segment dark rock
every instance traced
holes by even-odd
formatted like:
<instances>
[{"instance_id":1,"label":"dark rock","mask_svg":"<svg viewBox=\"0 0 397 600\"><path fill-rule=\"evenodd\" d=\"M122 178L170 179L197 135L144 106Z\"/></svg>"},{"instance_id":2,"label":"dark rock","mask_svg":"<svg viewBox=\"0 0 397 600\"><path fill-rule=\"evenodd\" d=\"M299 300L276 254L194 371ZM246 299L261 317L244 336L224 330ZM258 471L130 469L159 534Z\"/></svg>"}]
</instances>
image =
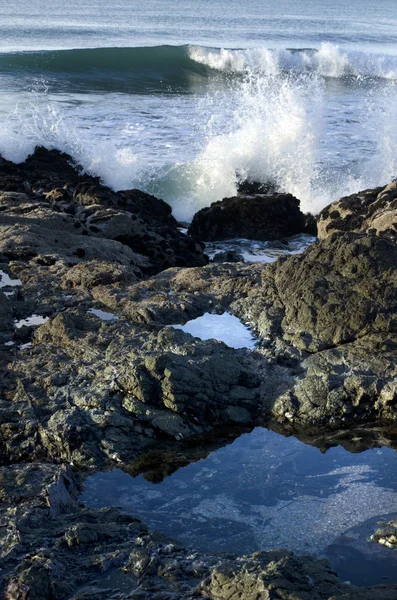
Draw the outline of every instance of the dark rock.
<instances>
[{"instance_id":1,"label":"dark rock","mask_svg":"<svg viewBox=\"0 0 397 600\"><path fill-rule=\"evenodd\" d=\"M215 254L212 260L212 262L218 263L227 262L244 262L244 260L243 256L239 252L231 250L223 252L219 252Z\"/></svg>"},{"instance_id":2,"label":"dark rock","mask_svg":"<svg viewBox=\"0 0 397 600\"><path fill-rule=\"evenodd\" d=\"M306 232L305 216L300 210L300 201L290 194L274 193L239 196L212 203L210 207L201 209L194 217L189 229L189 234L198 240L210 241L239 238L262 240L276 240Z\"/></svg>"},{"instance_id":3,"label":"dark rock","mask_svg":"<svg viewBox=\"0 0 397 600\"><path fill-rule=\"evenodd\" d=\"M244 180L237 183L237 195L242 196L250 195L267 194L274 194L280 192L280 191L275 183L270 181L266 182L261 182L248 180Z\"/></svg>"},{"instance_id":4,"label":"dark rock","mask_svg":"<svg viewBox=\"0 0 397 600\"><path fill-rule=\"evenodd\" d=\"M208 262L200 245L179 231L169 205L155 197L138 190L129 190L117 193L100 184L98 179L82 173L81 169L74 165L70 157L61 153L38 148L23 164L16 165L0 158L0 191L0 207L2 218L0 230L0 252L6 260L30 260L42 255L52 260L104 260L108 258L121 264L138 266L137 275L142 277L142 272L152 274L172 266L200 266ZM148 260L142 262L136 255L146 256Z\"/></svg>"}]
</instances>

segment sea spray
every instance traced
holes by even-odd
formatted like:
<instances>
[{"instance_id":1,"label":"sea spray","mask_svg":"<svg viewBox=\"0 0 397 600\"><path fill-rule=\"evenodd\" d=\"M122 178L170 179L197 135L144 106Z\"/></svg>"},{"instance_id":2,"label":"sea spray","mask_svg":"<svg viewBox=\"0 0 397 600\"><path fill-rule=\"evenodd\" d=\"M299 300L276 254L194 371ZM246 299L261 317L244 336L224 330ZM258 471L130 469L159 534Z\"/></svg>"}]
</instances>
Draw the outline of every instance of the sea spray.
<instances>
[{"instance_id":1,"label":"sea spray","mask_svg":"<svg viewBox=\"0 0 397 600\"><path fill-rule=\"evenodd\" d=\"M131 187L137 176L137 157L129 146L117 147L117 139L95 139L92 134L75 115L70 115L66 109L61 104L54 101L46 89L44 81L40 86L43 91L33 90L30 94L28 102L18 103L7 119L0 136L0 154L8 160L18 163L24 161L34 150L38 146L43 146L49 149L58 149L70 155L78 165L82 166L87 173L100 176L105 183L114 189L118 189Z\"/></svg>"},{"instance_id":2,"label":"sea spray","mask_svg":"<svg viewBox=\"0 0 397 600\"><path fill-rule=\"evenodd\" d=\"M382 185L397 177L397 82L393 81L385 85L369 96L366 102L366 121L364 125L368 138L371 139L374 148L371 156L368 162L368 167L362 175L361 183L366 186L373 185Z\"/></svg>"},{"instance_id":3,"label":"sea spray","mask_svg":"<svg viewBox=\"0 0 397 600\"><path fill-rule=\"evenodd\" d=\"M236 195L238 181L246 179L263 182L272 181L279 189L291 192L302 200L304 210L313 210L311 194L312 181L316 176L316 161L318 157L322 123L323 81L315 75L272 74L247 67L241 79L230 79L230 86L226 93L218 92L215 98L211 94L206 100L211 106L203 148L193 162L184 166L184 175L190 181L190 202L186 203L186 195L173 200L175 214L184 220L190 219L194 211L224 197ZM179 166L176 174L180 177L182 168ZM202 113L209 112L206 106Z\"/></svg>"},{"instance_id":4,"label":"sea spray","mask_svg":"<svg viewBox=\"0 0 397 600\"><path fill-rule=\"evenodd\" d=\"M397 131L396 57L347 51L331 44L324 44L318 49L277 49L259 48L240 50L193 47L176 47L163 55L158 49L126 49L118 77L112 75L112 61L118 57L118 50L95 52L76 51L75 58L82 52L84 59L81 64L76 60L67 72L68 62L61 51L55 56L63 71L52 70L46 77L33 75L26 65L36 63L22 54L14 60L15 76L0 73L0 81L6 84L0 92L0 153L10 160L21 162L39 145L66 151L89 173L100 176L104 183L117 190L136 187L149 191L171 203L178 218L188 221L199 208L236 193L238 181L247 178L272 183L302 199L302 209L316 212L338 197L369 187L386 183L397 174L395 143ZM150 85L147 90L140 79L138 64L142 57L146 77L149 71L167 93L155 93ZM27 77L32 92L17 93ZM110 76L113 84L90 87L98 78L105 83ZM70 84L77 72L80 78L76 89ZM182 70L184 75L175 86L177 73ZM89 70L92 76L84 79Z\"/></svg>"}]
</instances>

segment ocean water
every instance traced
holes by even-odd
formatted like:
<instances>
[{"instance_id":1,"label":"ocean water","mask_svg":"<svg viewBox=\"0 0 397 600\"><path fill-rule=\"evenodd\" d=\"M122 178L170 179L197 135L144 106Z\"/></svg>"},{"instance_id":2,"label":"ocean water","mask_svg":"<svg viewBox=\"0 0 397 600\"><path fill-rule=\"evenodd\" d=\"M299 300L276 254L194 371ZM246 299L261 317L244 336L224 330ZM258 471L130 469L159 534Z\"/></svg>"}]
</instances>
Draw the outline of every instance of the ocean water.
<instances>
[{"instance_id":1,"label":"ocean water","mask_svg":"<svg viewBox=\"0 0 397 600\"><path fill-rule=\"evenodd\" d=\"M112 4L103 0L93 3L38 0L0 2L0 152L7 158L22 162L38 143L68 151L88 172L100 175L104 182L117 190L138 186L170 201L177 217L188 221L196 210L235 192L239 179L270 181L301 198L303 209L315 212L337 197L370 186L384 184L397 175L397 14L395 0L352 0L348 3L337 0L245 0L170 0L118 0Z\"/></svg>"}]
</instances>

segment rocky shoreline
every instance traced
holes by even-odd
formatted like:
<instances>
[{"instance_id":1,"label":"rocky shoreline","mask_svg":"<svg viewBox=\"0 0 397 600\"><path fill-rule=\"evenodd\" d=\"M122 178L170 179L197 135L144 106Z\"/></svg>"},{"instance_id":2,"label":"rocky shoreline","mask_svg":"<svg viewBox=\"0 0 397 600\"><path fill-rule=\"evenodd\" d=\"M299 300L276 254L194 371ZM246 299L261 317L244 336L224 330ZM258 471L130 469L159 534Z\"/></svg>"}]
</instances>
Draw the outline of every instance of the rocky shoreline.
<instances>
[{"instance_id":1,"label":"rocky shoreline","mask_svg":"<svg viewBox=\"0 0 397 600\"><path fill-rule=\"evenodd\" d=\"M300 214L299 201L281 194L281 212L294 208L300 227L281 231L282 215L274 216L276 192L246 193L240 200L246 212L255 204L254 222L241 229L241 216L230 199L217 204L188 235L181 232L168 204L137 190L115 193L81 172L61 153L39 149L20 166L0 159L0 495L0 592L8 600L159 598L164 599L290 598L303 600L396 598L397 585L360 589L341 582L325 560L294 556L285 549L245 557L201 555L148 530L142 523L114 509L90 510L77 501L85 473L116 466L133 473L148 472L158 479L260 423L323 448L342 441L356 452L385 443L396 448L397 386L397 183L342 199L323 210L318 219L319 240L299 256L283 257L271 265L236 262L208 262L203 241L219 233L219 211L231 210L236 217L226 234L256 236L268 221L270 237L313 231L313 219ZM255 349L235 349L215 340L203 341L173 327L210 312L220 314L226 311L248 324L258 339ZM374 540L394 544L395 522L374 534ZM365 435L353 435L359 428Z\"/></svg>"}]
</instances>

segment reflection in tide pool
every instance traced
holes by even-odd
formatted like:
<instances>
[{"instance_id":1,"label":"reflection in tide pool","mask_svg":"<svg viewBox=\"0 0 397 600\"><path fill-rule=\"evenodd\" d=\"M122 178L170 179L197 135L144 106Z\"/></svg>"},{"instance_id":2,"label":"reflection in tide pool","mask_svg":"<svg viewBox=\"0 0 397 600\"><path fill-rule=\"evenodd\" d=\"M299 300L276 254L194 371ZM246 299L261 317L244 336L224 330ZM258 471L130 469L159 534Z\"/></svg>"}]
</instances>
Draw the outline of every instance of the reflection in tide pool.
<instances>
[{"instance_id":1,"label":"reflection in tide pool","mask_svg":"<svg viewBox=\"0 0 397 600\"><path fill-rule=\"evenodd\" d=\"M192 548L210 552L232 551L240 554L277 547L285 547L298 553L327 556L342 578L358 585L397 582L397 553L368 541L378 521L397 511L397 453L389 448L374 449L354 455L340 447L332 448L324 454L292 437L286 438L271 431L257 427L252 433L243 435L230 445L210 454L207 458L180 469L159 484L150 483L141 476L134 478L120 470L98 473L88 478L81 499L91 507L114 505L139 517L151 527L180 540Z\"/></svg>"},{"instance_id":2,"label":"reflection in tide pool","mask_svg":"<svg viewBox=\"0 0 397 600\"><path fill-rule=\"evenodd\" d=\"M203 340L214 339L221 341L230 347L237 349L240 348L247 348L254 349L256 341L253 336L251 331L236 317L224 311L222 315L207 313L182 325L173 325L174 329L179 329Z\"/></svg>"}]
</instances>

